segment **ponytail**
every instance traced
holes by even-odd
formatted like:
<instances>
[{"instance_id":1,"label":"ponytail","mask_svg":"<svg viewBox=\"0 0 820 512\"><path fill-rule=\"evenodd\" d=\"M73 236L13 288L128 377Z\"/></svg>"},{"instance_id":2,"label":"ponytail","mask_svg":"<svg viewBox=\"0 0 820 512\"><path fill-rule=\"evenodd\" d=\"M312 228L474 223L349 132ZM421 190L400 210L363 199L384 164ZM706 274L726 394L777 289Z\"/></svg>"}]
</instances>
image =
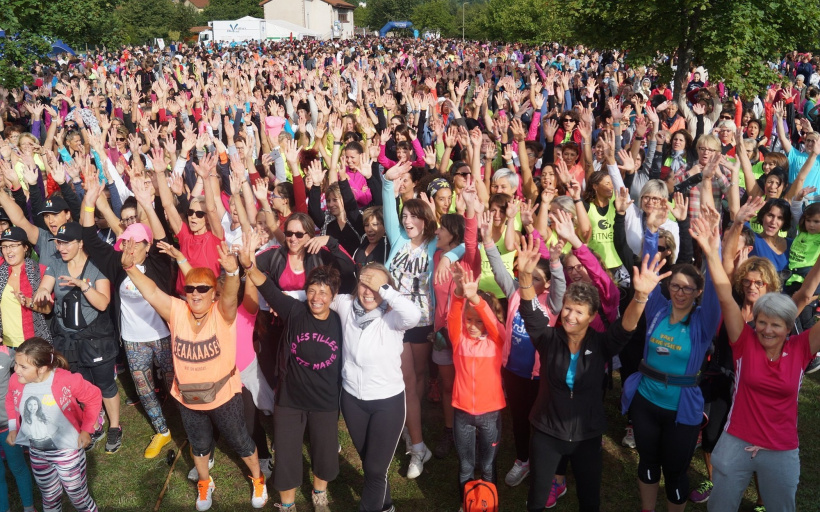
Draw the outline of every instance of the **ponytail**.
<instances>
[{"instance_id":1,"label":"ponytail","mask_svg":"<svg viewBox=\"0 0 820 512\"><path fill-rule=\"evenodd\" d=\"M24 341L20 346L16 348L16 353L26 356L36 368L46 367L51 370L58 368L69 370L69 364L67 360L60 352L56 351L50 343L41 337L33 337Z\"/></svg>"}]
</instances>

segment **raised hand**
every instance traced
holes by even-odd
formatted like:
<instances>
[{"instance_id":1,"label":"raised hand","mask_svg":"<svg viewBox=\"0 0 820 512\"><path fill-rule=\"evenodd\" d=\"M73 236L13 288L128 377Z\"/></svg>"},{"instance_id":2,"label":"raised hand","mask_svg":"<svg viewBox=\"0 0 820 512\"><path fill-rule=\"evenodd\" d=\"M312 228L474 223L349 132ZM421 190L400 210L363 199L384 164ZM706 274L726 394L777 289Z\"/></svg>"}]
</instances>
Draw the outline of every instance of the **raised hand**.
<instances>
[{"instance_id":1,"label":"raised hand","mask_svg":"<svg viewBox=\"0 0 820 512\"><path fill-rule=\"evenodd\" d=\"M328 242L330 237L326 235L322 236L319 236L312 238L305 244L305 248L308 254L318 254L322 248L326 246Z\"/></svg>"},{"instance_id":2,"label":"raised hand","mask_svg":"<svg viewBox=\"0 0 820 512\"><path fill-rule=\"evenodd\" d=\"M675 192L674 197L674 201L675 205L671 211L672 215L680 222L685 220L688 214L689 200L689 196L685 197L681 192Z\"/></svg>"},{"instance_id":3,"label":"raised hand","mask_svg":"<svg viewBox=\"0 0 820 512\"><path fill-rule=\"evenodd\" d=\"M749 200L742 206L740 208L735 216L735 222L739 222L743 223L747 222L756 216L758 211L760 210L765 203L765 198L762 196L758 196Z\"/></svg>"},{"instance_id":4,"label":"raised hand","mask_svg":"<svg viewBox=\"0 0 820 512\"><path fill-rule=\"evenodd\" d=\"M698 243L703 250L704 254L710 254L719 250L720 246L720 237L718 227L712 225L706 220L702 218L695 218L690 221L690 234L694 240Z\"/></svg>"},{"instance_id":5,"label":"raised hand","mask_svg":"<svg viewBox=\"0 0 820 512\"><path fill-rule=\"evenodd\" d=\"M385 180L393 181L402 176L406 173L410 172L412 166L411 162L402 162L404 163L399 163L389 169L383 176Z\"/></svg>"},{"instance_id":6,"label":"raised hand","mask_svg":"<svg viewBox=\"0 0 820 512\"><path fill-rule=\"evenodd\" d=\"M618 192L615 198L615 207L618 214L624 215L628 209L634 202L631 198L629 191L626 187L621 187Z\"/></svg>"},{"instance_id":7,"label":"raised hand","mask_svg":"<svg viewBox=\"0 0 820 512\"><path fill-rule=\"evenodd\" d=\"M554 213L550 213L549 217L553 230L557 235L560 238L566 241L570 242L577 238L571 216L565 211L558 209Z\"/></svg>"},{"instance_id":8,"label":"raised hand","mask_svg":"<svg viewBox=\"0 0 820 512\"><path fill-rule=\"evenodd\" d=\"M661 258L660 253L656 253L651 261L648 254L643 257L640 269L633 267L632 287L635 293L635 297L648 297L658 284L662 280L671 275L671 271L661 274L658 273L665 264L666 260Z\"/></svg>"},{"instance_id":9,"label":"raised hand","mask_svg":"<svg viewBox=\"0 0 820 512\"><path fill-rule=\"evenodd\" d=\"M219 262L223 269L228 273L232 273L238 271L238 263L236 254L231 249L226 242L223 242L217 247L219 255Z\"/></svg>"},{"instance_id":10,"label":"raised hand","mask_svg":"<svg viewBox=\"0 0 820 512\"><path fill-rule=\"evenodd\" d=\"M519 274L532 274L534 271L541 256L540 251L539 244L534 241L532 234L525 236L521 235L520 244L517 253L517 262Z\"/></svg>"}]
</instances>

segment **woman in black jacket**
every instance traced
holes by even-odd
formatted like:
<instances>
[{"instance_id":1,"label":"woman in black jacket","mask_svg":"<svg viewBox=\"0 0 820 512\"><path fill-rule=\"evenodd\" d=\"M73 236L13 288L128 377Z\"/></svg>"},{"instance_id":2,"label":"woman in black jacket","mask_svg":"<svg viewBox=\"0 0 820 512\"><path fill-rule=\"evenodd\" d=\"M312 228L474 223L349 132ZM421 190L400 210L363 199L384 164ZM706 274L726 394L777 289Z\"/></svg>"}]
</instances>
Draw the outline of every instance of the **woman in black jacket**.
<instances>
[{"instance_id":1,"label":"woman in black jacket","mask_svg":"<svg viewBox=\"0 0 820 512\"><path fill-rule=\"evenodd\" d=\"M542 376L537 397L529 419L533 427L531 443L531 481L527 511L542 512L549 496L552 478L562 456L569 456L576 478L580 511L598 511L600 506L600 489L602 469L601 443L606 424L602 395L605 364L628 343L644 309L649 294L664 276L655 274L664 263L657 255L651 262L645 258L639 271L635 268L632 283L635 293L622 318L612 324L605 334L589 328L590 323L600 307L597 289L588 283L579 282L571 284L566 291L560 319L556 327L549 327L547 316L541 311L533 290L532 275L540 257L539 247L523 237L518 256L518 262L521 303L519 311L539 356Z\"/></svg>"}]
</instances>

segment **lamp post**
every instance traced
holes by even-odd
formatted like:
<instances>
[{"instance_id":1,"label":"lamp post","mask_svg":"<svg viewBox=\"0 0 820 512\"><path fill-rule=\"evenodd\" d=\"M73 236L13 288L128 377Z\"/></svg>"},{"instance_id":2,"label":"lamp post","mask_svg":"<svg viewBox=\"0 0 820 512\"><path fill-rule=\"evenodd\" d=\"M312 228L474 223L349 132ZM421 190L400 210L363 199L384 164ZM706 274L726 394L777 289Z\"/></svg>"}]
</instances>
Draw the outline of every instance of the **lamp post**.
<instances>
[{"instance_id":1,"label":"lamp post","mask_svg":"<svg viewBox=\"0 0 820 512\"><path fill-rule=\"evenodd\" d=\"M462 41L464 44L465 38L465 11L464 7L469 2L465 1L462 4Z\"/></svg>"}]
</instances>

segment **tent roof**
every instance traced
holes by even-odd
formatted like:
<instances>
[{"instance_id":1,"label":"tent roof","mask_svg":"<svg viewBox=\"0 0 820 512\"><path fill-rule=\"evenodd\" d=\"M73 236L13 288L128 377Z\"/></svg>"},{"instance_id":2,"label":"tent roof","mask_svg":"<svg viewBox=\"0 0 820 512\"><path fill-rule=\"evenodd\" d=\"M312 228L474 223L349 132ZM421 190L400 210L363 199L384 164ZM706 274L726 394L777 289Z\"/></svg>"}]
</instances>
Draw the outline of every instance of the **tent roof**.
<instances>
[{"instance_id":1,"label":"tent roof","mask_svg":"<svg viewBox=\"0 0 820 512\"><path fill-rule=\"evenodd\" d=\"M272 33L277 28L282 29L287 32L298 33L304 36L320 37L323 33L313 30L312 30L284 20L272 19L266 20L268 34Z\"/></svg>"}]
</instances>

